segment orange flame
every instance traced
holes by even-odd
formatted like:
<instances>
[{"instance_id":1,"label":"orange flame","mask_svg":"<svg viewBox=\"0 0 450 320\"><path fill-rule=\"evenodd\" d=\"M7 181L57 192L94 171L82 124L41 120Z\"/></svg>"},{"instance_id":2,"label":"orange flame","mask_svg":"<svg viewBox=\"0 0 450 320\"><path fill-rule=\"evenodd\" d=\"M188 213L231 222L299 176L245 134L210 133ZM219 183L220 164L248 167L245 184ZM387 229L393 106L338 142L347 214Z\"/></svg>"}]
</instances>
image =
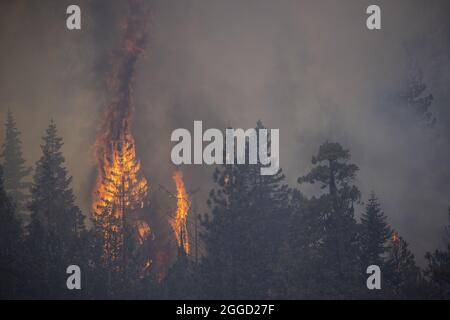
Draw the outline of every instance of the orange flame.
<instances>
[{"instance_id":1,"label":"orange flame","mask_svg":"<svg viewBox=\"0 0 450 320\"><path fill-rule=\"evenodd\" d=\"M231 180L230 175L226 174L228 175L225 175L223 181L225 186L228 186L230 184Z\"/></svg>"},{"instance_id":2,"label":"orange flame","mask_svg":"<svg viewBox=\"0 0 450 320\"><path fill-rule=\"evenodd\" d=\"M136 157L136 152L133 138L130 133L123 136L122 140L113 142L111 150L112 154L110 155L105 154L101 170L97 180L97 187L96 198L93 204L94 213L101 216L106 208L114 208L114 213L117 218L121 217L128 211L139 209L144 207L148 192L148 186L146 178L140 176L140 163Z\"/></svg>"},{"instance_id":3,"label":"orange flame","mask_svg":"<svg viewBox=\"0 0 450 320\"><path fill-rule=\"evenodd\" d=\"M140 175L140 164L136 157L136 152L132 135L124 135L121 141L116 141L111 144L111 155L105 154L103 163L99 169L99 174L97 178L97 183L93 207L94 217L100 222L103 234L105 240L103 254L103 259L105 263L115 263L120 255L123 245L123 230L126 214L145 207L148 195L148 187L147 180ZM150 232L150 228L146 222L139 220L136 226L139 237L139 243L142 245Z\"/></svg>"},{"instance_id":4,"label":"orange flame","mask_svg":"<svg viewBox=\"0 0 450 320\"><path fill-rule=\"evenodd\" d=\"M391 237L391 241L394 243L398 242L399 240L398 234L395 232L393 232Z\"/></svg>"},{"instance_id":5,"label":"orange flame","mask_svg":"<svg viewBox=\"0 0 450 320\"><path fill-rule=\"evenodd\" d=\"M151 230L149 224L144 221L138 221L136 225L139 237L139 240L140 244L143 244L147 238L148 238L151 233Z\"/></svg>"},{"instance_id":6,"label":"orange flame","mask_svg":"<svg viewBox=\"0 0 450 320\"><path fill-rule=\"evenodd\" d=\"M175 217L169 221L175 234L176 239L179 247L183 248L186 254L189 254L189 240L187 228L187 221L189 206L189 199L185 187L183 180L183 176L182 171L178 170L173 174L173 179L176 185L177 193L177 209Z\"/></svg>"}]
</instances>

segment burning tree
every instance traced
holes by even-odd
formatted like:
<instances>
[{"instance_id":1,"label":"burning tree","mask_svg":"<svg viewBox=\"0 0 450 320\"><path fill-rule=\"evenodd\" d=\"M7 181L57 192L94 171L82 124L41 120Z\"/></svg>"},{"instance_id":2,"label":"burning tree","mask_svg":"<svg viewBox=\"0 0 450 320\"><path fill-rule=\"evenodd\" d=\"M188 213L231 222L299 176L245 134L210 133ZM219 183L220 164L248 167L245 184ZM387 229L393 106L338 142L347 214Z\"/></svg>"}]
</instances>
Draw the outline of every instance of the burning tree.
<instances>
[{"instance_id":1,"label":"burning tree","mask_svg":"<svg viewBox=\"0 0 450 320\"><path fill-rule=\"evenodd\" d=\"M410 250L407 242L395 231L393 231L391 237L385 265L385 277L387 285L394 295L399 298L403 298L414 297L418 291L419 283L421 279L420 271L416 264L414 255Z\"/></svg>"},{"instance_id":2,"label":"burning tree","mask_svg":"<svg viewBox=\"0 0 450 320\"><path fill-rule=\"evenodd\" d=\"M148 183L141 173L141 167L136 155L136 148L131 129L131 122L134 109L133 92L135 69L136 64L144 46L146 35L146 29L147 13L140 0L129 0L130 11L126 21L122 24L123 34L119 48L114 54L112 64L112 70L107 82L109 87L111 100L105 111L103 122L96 144L96 154L98 171L92 207L97 226L102 230L104 243L103 262L108 265L113 264L115 269L120 269L123 265L124 247L128 216L133 212L144 208L148 201ZM141 241L149 235L150 228L146 222L138 221L133 224L136 236L140 237Z\"/></svg>"},{"instance_id":3,"label":"burning tree","mask_svg":"<svg viewBox=\"0 0 450 320\"><path fill-rule=\"evenodd\" d=\"M177 170L173 175L173 179L176 185L177 193L177 209L175 217L170 220L170 223L174 232L179 248L183 249L186 254L189 254L190 247L189 246L189 239L187 227L187 221L189 206L189 198L187 193L185 187L183 180L183 175L181 171Z\"/></svg>"},{"instance_id":4,"label":"burning tree","mask_svg":"<svg viewBox=\"0 0 450 320\"><path fill-rule=\"evenodd\" d=\"M146 179L140 175L140 164L136 158L134 144L131 135L123 138L123 143L116 143L113 145L111 158L105 158L105 172L98 186L98 200L95 205L97 214L102 222L105 235L105 258L111 262L118 259L123 245L123 236L127 213L129 213L145 207L148 191L148 187ZM149 225L142 221L137 224L140 237L144 239L150 231Z\"/></svg>"},{"instance_id":5,"label":"burning tree","mask_svg":"<svg viewBox=\"0 0 450 320\"><path fill-rule=\"evenodd\" d=\"M140 164L136 157L133 136L129 135L122 138L122 141L112 142L112 155L105 155L104 164L102 176L97 187L98 197L94 209L100 216L106 207L113 207L114 214L118 217L124 216L127 211L132 211L144 207L148 192L147 180L140 175Z\"/></svg>"}]
</instances>

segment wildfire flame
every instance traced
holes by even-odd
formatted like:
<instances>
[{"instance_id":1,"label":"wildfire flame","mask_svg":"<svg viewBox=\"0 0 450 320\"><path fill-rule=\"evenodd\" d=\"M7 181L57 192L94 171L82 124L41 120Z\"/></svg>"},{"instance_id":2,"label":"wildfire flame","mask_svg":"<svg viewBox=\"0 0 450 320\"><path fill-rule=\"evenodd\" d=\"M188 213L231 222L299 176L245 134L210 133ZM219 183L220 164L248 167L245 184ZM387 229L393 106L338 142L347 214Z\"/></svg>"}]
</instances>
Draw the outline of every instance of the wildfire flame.
<instances>
[{"instance_id":1,"label":"wildfire flame","mask_svg":"<svg viewBox=\"0 0 450 320\"><path fill-rule=\"evenodd\" d=\"M398 234L395 232L393 232L391 237L391 241L394 243L397 243L399 240Z\"/></svg>"},{"instance_id":2,"label":"wildfire flame","mask_svg":"<svg viewBox=\"0 0 450 320\"><path fill-rule=\"evenodd\" d=\"M148 238L151 233L151 230L149 224L144 221L138 221L136 226L138 231L139 239L140 244L143 244L147 238Z\"/></svg>"},{"instance_id":3,"label":"wildfire flame","mask_svg":"<svg viewBox=\"0 0 450 320\"><path fill-rule=\"evenodd\" d=\"M101 224L105 239L110 238L113 234L117 235L117 243L113 248L105 247L105 256L109 255L110 260L114 260L114 252L121 249L123 220L128 213L145 207L148 196L148 183L141 173L141 166L136 155L135 141L131 131L131 120L134 109L133 90L136 64L144 46L146 35L146 28L147 14L143 9L141 0L129 0L130 13L122 27L123 36L122 36L119 49L113 54L112 69L107 81L109 90L110 102L105 111L102 125L99 132L95 146L97 163L97 179L93 195L92 208L94 215ZM151 230L148 226L137 230L142 239Z\"/></svg>"},{"instance_id":4,"label":"wildfire flame","mask_svg":"<svg viewBox=\"0 0 450 320\"><path fill-rule=\"evenodd\" d=\"M177 193L177 208L175 217L169 221L175 234L176 239L179 247L183 248L186 254L189 254L189 240L187 228L187 220L189 208L189 199L185 187L183 180L183 176L182 171L178 170L173 174L173 179L176 185Z\"/></svg>"},{"instance_id":5,"label":"wildfire flame","mask_svg":"<svg viewBox=\"0 0 450 320\"><path fill-rule=\"evenodd\" d=\"M225 176L223 180L225 186L228 186L230 184L231 180L230 176L228 174L226 175Z\"/></svg>"},{"instance_id":6,"label":"wildfire flame","mask_svg":"<svg viewBox=\"0 0 450 320\"><path fill-rule=\"evenodd\" d=\"M135 141L132 132L132 118L134 110L133 89L134 85L136 64L143 51L146 37L146 23L148 15L143 5L144 0L129 0L130 13L125 21L121 23L122 36L119 49L113 54L112 69L107 81L109 92L110 101L105 109L100 130L95 145L97 165L97 176L95 188L93 193L92 210L97 223L103 232L104 242L103 257L105 264L110 264L119 271L123 259L124 229L126 218L129 214L147 206L149 188L147 180L141 173L141 165L137 157ZM175 217L169 220L179 247L189 254L189 241L187 227L187 221L189 206L189 199L184 185L182 171L176 171L173 176L177 191L177 209ZM132 224L138 237L139 245L144 246L147 239L153 235L153 231L148 223L139 219ZM141 267L142 276L164 259L158 257L163 256L163 252L156 252L156 258L153 262L152 257L147 257Z\"/></svg>"},{"instance_id":7,"label":"wildfire flame","mask_svg":"<svg viewBox=\"0 0 450 320\"><path fill-rule=\"evenodd\" d=\"M148 193L148 186L147 181L144 177L140 177L140 164L136 157L136 152L132 135L128 134L123 137L122 141L116 141L112 143L111 154L105 156L99 177L97 187L97 198L94 204L94 212L98 215L104 214L104 208L114 207L114 213L117 218L121 217L128 211L132 211L144 207L146 198Z\"/></svg>"}]
</instances>

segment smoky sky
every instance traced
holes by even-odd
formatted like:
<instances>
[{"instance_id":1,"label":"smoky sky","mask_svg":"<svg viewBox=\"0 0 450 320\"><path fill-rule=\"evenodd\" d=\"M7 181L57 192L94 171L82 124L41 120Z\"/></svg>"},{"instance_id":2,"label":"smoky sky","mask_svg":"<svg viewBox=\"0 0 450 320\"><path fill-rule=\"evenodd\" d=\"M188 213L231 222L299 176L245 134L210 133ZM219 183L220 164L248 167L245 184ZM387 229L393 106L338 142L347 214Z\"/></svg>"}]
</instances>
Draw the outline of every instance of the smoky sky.
<instances>
[{"instance_id":1,"label":"smoky sky","mask_svg":"<svg viewBox=\"0 0 450 320\"><path fill-rule=\"evenodd\" d=\"M193 120L202 120L205 128L252 128L260 119L267 128L280 128L280 160L289 184L295 188L298 176L308 173L312 157L324 141L337 141L352 152L352 161L360 167L356 182L366 200L371 190L376 193L391 225L410 243L420 262L425 252L441 245L450 193L449 155L450 51L450 3L446 1L375 1L199 0L179 1L147 1L151 12L146 51L138 63L135 90L136 107L133 124L138 153L152 193L159 194L159 184L173 191L170 134L176 128L193 129ZM52 117L65 143L63 150L80 207L87 212L95 174L93 145L104 107L108 99L105 83L111 56L120 36L119 24L126 14L126 0L33 1L29 0L3 0L0 4L0 122L4 122L7 109L12 110L22 133L24 154L30 166L40 157L40 138ZM406 85L408 63L413 59L422 69L428 92L435 96L431 109L438 122L434 128L426 128L410 112L389 99ZM184 166L185 181L200 209L206 211L205 201L211 186L211 166ZM369 4L380 4L382 11L382 31L370 31L365 27L366 9ZM78 4L82 11L82 31L67 31L65 22L68 4ZM311 187L301 186L303 192L311 195Z\"/></svg>"}]
</instances>

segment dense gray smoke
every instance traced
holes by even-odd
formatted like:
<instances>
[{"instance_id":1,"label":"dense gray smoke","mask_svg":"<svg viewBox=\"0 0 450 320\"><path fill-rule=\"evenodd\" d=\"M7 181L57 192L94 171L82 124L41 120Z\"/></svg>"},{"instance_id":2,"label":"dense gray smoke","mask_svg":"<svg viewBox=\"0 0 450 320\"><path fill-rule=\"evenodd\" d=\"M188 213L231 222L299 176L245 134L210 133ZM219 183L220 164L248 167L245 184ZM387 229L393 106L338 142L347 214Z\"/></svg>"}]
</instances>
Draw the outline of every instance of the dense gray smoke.
<instances>
[{"instance_id":1,"label":"dense gray smoke","mask_svg":"<svg viewBox=\"0 0 450 320\"><path fill-rule=\"evenodd\" d=\"M148 2L152 10L151 33L147 38L148 46L137 64L134 97L136 106L133 130L144 173L154 194L159 183L173 190L170 134L176 127L192 130L193 120L202 120L205 128L252 128L260 119L267 128L280 128L280 161L290 184L295 187L297 178L308 171L311 157L325 140L339 142L351 151L353 162L360 167L357 182L365 198L375 190L392 226L408 241L420 261L425 251L439 246L450 198L449 145L450 24L448 17L450 3L444 0L376 1L382 8L382 31L369 31L366 27L366 8L373 1L283 0L279 1L259 0L240 1L206 0L174 1L157 0ZM120 27L127 1L93 0L77 1L82 10L82 31L68 31L65 26L66 10L71 1L45 1L5 0L0 3L0 36L2 47L0 54L0 121L4 122L7 108L11 109L23 134L24 154L31 165L40 155L39 138L53 117L65 142L64 151L69 171L74 177L74 185L78 203L85 211L89 210L95 167L92 147L101 123L102 109L107 100L105 79L111 59L110 52L119 45ZM435 97L431 109L438 122L433 128L426 128L409 112L390 98L407 86L408 66L412 58L422 69L427 89ZM198 190L193 196L202 212L210 188L211 166L189 166L183 168L187 189ZM302 187L308 195L313 191Z\"/></svg>"}]
</instances>

